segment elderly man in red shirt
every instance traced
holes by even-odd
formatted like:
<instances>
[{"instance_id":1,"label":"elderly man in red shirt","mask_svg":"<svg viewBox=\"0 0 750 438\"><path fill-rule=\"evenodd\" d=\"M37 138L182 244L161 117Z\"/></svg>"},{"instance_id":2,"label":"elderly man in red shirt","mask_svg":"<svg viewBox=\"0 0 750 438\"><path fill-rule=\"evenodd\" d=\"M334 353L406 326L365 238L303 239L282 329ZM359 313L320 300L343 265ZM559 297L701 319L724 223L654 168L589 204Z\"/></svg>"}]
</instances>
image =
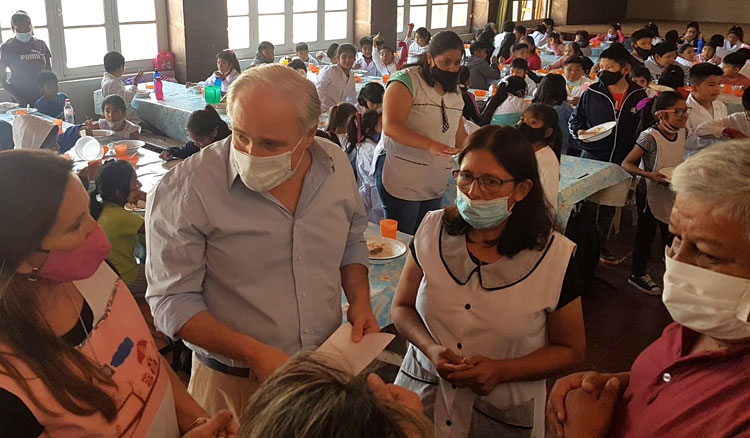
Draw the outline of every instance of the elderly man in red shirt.
<instances>
[{"instance_id":1,"label":"elderly man in red shirt","mask_svg":"<svg viewBox=\"0 0 750 438\"><path fill-rule=\"evenodd\" d=\"M672 187L677 194L670 220L670 231L676 236L672 245L666 252L663 301L675 322L664 329L663 334L636 359L630 371L617 374L577 373L558 380L550 395L547 412L550 431L557 437L592 438L612 437L633 438L667 437L674 438L709 438L750 436L750 251L750 141L746 140L712 146L691 157L673 172Z\"/></svg>"}]
</instances>

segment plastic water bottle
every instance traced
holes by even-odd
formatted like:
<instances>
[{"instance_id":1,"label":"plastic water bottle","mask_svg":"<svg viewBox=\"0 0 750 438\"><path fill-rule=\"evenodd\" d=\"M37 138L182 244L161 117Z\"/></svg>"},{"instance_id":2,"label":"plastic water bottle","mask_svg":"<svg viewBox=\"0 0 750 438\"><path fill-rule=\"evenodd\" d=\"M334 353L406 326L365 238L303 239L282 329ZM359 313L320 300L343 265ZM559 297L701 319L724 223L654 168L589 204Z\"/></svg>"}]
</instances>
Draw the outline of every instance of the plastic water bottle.
<instances>
[{"instance_id":1,"label":"plastic water bottle","mask_svg":"<svg viewBox=\"0 0 750 438\"><path fill-rule=\"evenodd\" d=\"M164 100L163 87L163 85L161 75L158 71L155 71L153 76L154 84L154 88L155 96L157 100Z\"/></svg>"},{"instance_id":2,"label":"plastic water bottle","mask_svg":"<svg viewBox=\"0 0 750 438\"><path fill-rule=\"evenodd\" d=\"M221 90L222 86L222 82L220 78L218 77L215 78L214 86Z\"/></svg>"},{"instance_id":3,"label":"plastic water bottle","mask_svg":"<svg viewBox=\"0 0 750 438\"><path fill-rule=\"evenodd\" d=\"M75 115L73 107L70 101L70 99L66 99L65 102L64 109L63 114L64 112L64 121L67 123L71 124L75 124Z\"/></svg>"}]
</instances>

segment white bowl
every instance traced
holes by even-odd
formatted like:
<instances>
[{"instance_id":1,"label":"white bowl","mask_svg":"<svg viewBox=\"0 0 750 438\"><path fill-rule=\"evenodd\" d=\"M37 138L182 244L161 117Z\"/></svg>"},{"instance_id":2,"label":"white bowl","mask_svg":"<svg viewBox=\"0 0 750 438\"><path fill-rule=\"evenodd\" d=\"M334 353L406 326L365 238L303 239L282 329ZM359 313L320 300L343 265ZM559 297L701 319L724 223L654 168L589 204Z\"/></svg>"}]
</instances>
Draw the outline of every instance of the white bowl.
<instances>
[{"instance_id":1,"label":"white bowl","mask_svg":"<svg viewBox=\"0 0 750 438\"><path fill-rule=\"evenodd\" d=\"M0 113L4 113L8 111L19 107L19 104L14 102L0 102Z\"/></svg>"},{"instance_id":2,"label":"white bowl","mask_svg":"<svg viewBox=\"0 0 750 438\"><path fill-rule=\"evenodd\" d=\"M123 144L127 146L127 153L131 154L135 153L139 148L144 146L146 142L139 140L121 140L119 141L111 142L107 145L110 150L115 150L115 145L119 145Z\"/></svg>"},{"instance_id":3,"label":"white bowl","mask_svg":"<svg viewBox=\"0 0 750 438\"><path fill-rule=\"evenodd\" d=\"M100 143L93 137L87 136L83 136L76 141L74 148L74 150L79 159L86 161L99 160L104 156L104 151Z\"/></svg>"},{"instance_id":4,"label":"white bowl","mask_svg":"<svg viewBox=\"0 0 750 438\"><path fill-rule=\"evenodd\" d=\"M114 135L114 131L113 130L105 129L94 129L92 132L92 136L98 138L102 137L106 137Z\"/></svg>"}]
</instances>

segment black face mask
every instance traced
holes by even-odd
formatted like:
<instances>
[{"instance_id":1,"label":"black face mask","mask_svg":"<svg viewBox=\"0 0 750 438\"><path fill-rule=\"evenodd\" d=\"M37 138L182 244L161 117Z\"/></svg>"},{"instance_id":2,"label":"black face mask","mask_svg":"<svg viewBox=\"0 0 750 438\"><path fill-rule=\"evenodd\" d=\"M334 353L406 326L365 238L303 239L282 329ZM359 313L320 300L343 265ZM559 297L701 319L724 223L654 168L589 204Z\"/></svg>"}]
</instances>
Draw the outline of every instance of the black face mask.
<instances>
[{"instance_id":1,"label":"black face mask","mask_svg":"<svg viewBox=\"0 0 750 438\"><path fill-rule=\"evenodd\" d=\"M636 46L634 46L635 51L636 53L640 58L645 60L649 57L654 54L653 48L649 50L644 49Z\"/></svg>"},{"instance_id":2,"label":"black face mask","mask_svg":"<svg viewBox=\"0 0 750 438\"><path fill-rule=\"evenodd\" d=\"M599 80L606 86L611 86L615 84L621 80L623 76L622 72L600 71L599 76Z\"/></svg>"},{"instance_id":3,"label":"black face mask","mask_svg":"<svg viewBox=\"0 0 750 438\"><path fill-rule=\"evenodd\" d=\"M527 140L531 144L541 142L545 142L546 138L545 134L546 128L534 128L520 121L516 127Z\"/></svg>"},{"instance_id":4,"label":"black face mask","mask_svg":"<svg viewBox=\"0 0 750 438\"><path fill-rule=\"evenodd\" d=\"M436 67L431 67L431 73L435 81L440 84L445 92L455 92L457 87L458 79L458 72L451 72L440 69Z\"/></svg>"}]
</instances>

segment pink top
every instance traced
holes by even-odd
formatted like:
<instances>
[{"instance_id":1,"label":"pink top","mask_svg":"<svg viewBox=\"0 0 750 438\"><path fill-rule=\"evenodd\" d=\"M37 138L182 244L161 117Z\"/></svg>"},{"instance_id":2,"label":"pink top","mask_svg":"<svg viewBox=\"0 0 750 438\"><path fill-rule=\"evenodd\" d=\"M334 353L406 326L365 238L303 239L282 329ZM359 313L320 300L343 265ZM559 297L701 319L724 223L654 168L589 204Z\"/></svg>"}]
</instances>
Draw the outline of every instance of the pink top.
<instances>
[{"instance_id":1,"label":"pink top","mask_svg":"<svg viewBox=\"0 0 750 438\"><path fill-rule=\"evenodd\" d=\"M118 414L110 424L101 414L82 417L70 413L57 403L48 389L25 364L19 361L18 366L22 373L27 376L30 389L42 404L57 415L50 415L41 410L12 379L0 371L0 387L13 394L23 402L43 428L45 437L144 437L175 438L179 436L176 414L167 365L159 354L138 307L127 287L104 262L92 277L74 283L93 313L93 322L88 338L76 347L87 358L113 374L112 378L117 387L110 391L118 408ZM0 344L0 350L9 351L7 346Z\"/></svg>"}]
</instances>

